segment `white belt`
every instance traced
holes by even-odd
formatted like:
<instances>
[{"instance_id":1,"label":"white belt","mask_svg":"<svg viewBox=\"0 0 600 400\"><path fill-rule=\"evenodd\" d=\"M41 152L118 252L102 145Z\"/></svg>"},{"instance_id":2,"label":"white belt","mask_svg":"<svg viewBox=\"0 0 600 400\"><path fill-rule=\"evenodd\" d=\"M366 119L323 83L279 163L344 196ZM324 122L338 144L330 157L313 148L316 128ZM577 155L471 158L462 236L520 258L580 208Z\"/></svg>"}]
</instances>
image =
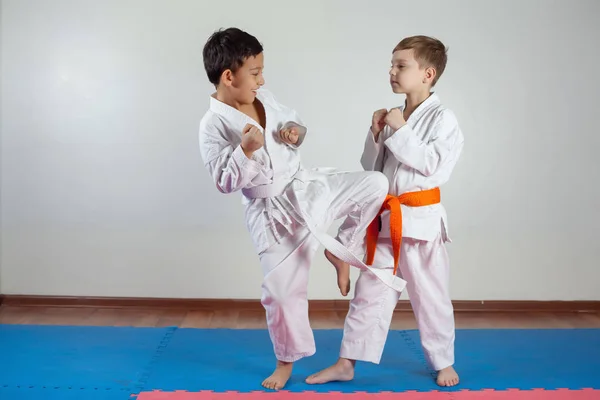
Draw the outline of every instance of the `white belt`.
<instances>
[{"instance_id":1,"label":"white belt","mask_svg":"<svg viewBox=\"0 0 600 400\"><path fill-rule=\"evenodd\" d=\"M305 216L300 214L301 210L295 210L294 208L284 196L280 197L291 182L277 182L272 184L259 186L247 189L242 189L242 193L248 198L262 198L266 199L266 209L269 220L269 224L278 243L281 238L276 228L274 219L272 214L275 209L279 210L283 217L284 221L280 221L287 231L291 234L291 219L286 213L293 209L294 218L311 232L324 247L341 260L357 268L370 271L381 281L389 287L399 292L403 291L407 282L400 278L381 269L371 267L367 265L339 242L335 238L313 226L311 220ZM301 170L293 179L300 178ZM282 201L286 202L288 207L283 206Z\"/></svg>"},{"instance_id":2,"label":"white belt","mask_svg":"<svg viewBox=\"0 0 600 400\"><path fill-rule=\"evenodd\" d=\"M242 194L246 197L251 199L258 198L270 198L279 196L284 193L285 189L291 182L280 181L278 182L266 185L262 185L250 188L246 188L242 189Z\"/></svg>"}]
</instances>

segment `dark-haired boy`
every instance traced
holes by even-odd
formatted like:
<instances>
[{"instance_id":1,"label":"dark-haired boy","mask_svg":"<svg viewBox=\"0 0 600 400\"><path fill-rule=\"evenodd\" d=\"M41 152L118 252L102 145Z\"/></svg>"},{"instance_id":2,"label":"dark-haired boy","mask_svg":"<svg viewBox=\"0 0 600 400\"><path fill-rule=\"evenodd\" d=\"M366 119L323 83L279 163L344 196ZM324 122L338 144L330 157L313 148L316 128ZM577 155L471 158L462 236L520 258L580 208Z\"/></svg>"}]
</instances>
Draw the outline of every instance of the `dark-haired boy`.
<instances>
[{"instance_id":1,"label":"dark-haired boy","mask_svg":"<svg viewBox=\"0 0 600 400\"><path fill-rule=\"evenodd\" d=\"M210 98L210 108L201 120L199 137L202 159L219 191L226 193L242 191L247 228L250 233L263 270L262 303L266 311L267 324L277 360L275 372L262 382L264 387L277 390L284 387L291 374L293 362L315 353L315 343L308 316L307 287L310 263L320 243L325 246L327 259L336 267L340 292L346 297L350 287L349 264L364 269L370 269L354 254L362 254L366 228L377 214L388 192L388 181L381 172L369 171L338 173L307 170L302 166L298 149L305 137L306 131L296 111L279 103L270 92L264 89L263 67L264 57L262 46L255 37L234 27L213 33L202 50L207 77L217 88ZM400 278L373 270L386 285L400 292L406 283ZM325 233L333 221L346 216L335 239Z\"/></svg>"}]
</instances>

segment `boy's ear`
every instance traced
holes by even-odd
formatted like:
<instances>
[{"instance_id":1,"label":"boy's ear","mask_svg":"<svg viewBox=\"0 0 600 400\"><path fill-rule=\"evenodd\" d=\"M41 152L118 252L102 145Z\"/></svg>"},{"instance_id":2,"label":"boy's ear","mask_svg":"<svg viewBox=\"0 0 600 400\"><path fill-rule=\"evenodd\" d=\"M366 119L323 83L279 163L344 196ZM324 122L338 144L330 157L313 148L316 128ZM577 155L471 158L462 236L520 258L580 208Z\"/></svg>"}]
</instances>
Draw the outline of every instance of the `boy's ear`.
<instances>
[{"instance_id":1,"label":"boy's ear","mask_svg":"<svg viewBox=\"0 0 600 400\"><path fill-rule=\"evenodd\" d=\"M423 83L432 83L437 73L434 67L427 67L425 71L425 77L426 81Z\"/></svg>"},{"instance_id":2,"label":"boy's ear","mask_svg":"<svg viewBox=\"0 0 600 400\"><path fill-rule=\"evenodd\" d=\"M229 87L232 86L233 78L234 78L233 73L230 69L226 69L221 75L220 82L222 84Z\"/></svg>"}]
</instances>

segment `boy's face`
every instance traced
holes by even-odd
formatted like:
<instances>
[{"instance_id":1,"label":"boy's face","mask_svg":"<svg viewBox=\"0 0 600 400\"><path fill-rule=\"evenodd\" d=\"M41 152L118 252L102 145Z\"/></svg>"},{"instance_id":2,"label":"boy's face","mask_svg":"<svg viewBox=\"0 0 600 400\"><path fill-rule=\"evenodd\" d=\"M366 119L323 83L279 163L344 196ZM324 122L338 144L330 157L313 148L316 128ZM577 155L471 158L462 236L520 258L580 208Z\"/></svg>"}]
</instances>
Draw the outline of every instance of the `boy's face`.
<instances>
[{"instance_id":1,"label":"boy's face","mask_svg":"<svg viewBox=\"0 0 600 400\"><path fill-rule=\"evenodd\" d=\"M411 48L404 50L399 50L393 53L390 71L390 82L393 92L397 94L408 93L429 89L431 81L435 75L434 68L420 68L418 63L414 57L414 52Z\"/></svg>"},{"instance_id":2,"label":"boy's face","mask_svg":"<svg viewBox=\"0 0 600 400\"><path fill-rule=\"evenodd\" d=\"M263 77L264 61L264 55L261 53L256 56L250 57L245 60L243 65L234 73L230 71L226 71L222 77L222 81L230 90L237 102L244 104L252 104L255 99L257 90L264 85L265 81Z\"/></svg>"}]
</instances>

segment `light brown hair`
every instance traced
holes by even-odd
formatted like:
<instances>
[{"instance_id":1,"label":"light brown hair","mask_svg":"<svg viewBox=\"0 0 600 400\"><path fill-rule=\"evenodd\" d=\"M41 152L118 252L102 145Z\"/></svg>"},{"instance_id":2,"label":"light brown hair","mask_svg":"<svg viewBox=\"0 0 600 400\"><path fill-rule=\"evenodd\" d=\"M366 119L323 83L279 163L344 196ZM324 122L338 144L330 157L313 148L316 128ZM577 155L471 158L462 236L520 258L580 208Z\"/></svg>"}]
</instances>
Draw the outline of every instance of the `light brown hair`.
<instances>
[{"instance_id":1,"label":"light brown hair","mask_svg":"<svg viewBox=\"0 0 600 400\"><path fill-rule=\"evenodd\" d=\"M431 37L419 35L405 38L394 48L393 52L401 50L413 50L415 59L419 64L419 68L425 68L432 67L437 71L431 86L434 86L442 75L445 69L447 61L447 49L443 43L439 40Z\"/></svg>"}]
</instances>

